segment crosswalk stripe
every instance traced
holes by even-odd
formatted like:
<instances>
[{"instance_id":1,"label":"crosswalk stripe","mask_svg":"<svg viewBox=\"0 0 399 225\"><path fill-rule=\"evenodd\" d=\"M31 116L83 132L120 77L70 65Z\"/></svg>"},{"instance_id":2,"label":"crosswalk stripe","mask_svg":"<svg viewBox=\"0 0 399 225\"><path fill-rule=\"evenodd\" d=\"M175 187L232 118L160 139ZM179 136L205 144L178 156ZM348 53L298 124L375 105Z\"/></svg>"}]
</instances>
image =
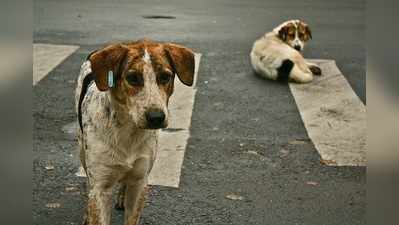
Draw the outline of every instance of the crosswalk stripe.
<instances>
[{"instance_id":1,"label":"crosswalk stripe","mask_svg":"<svg viewBox=\"0 0 399 225\"><path fill-rule=\"evenodd\" d=\"M366 166L366 111L365 106L354 92L349 84L341 72L337 67L335 61L331 60L309 60L320 66L324 74L319 77L316 76L313 82L308 84L298 84L290 83L290 88L309 136L321 156L324 163L328 165L337 166Z\"/></svg>"},{"instance_id":2,"label":"crosswalk stripe","mask_svg":"<svg viewBox=\"0 0 399 225\"><path fill-rule=\"evenodd\" d=\"M42 44L37 44L33 44L33 85L35 85L66 58L75 52L80 46L68 45L64 45Z\"/></svg>"}]
</instances>

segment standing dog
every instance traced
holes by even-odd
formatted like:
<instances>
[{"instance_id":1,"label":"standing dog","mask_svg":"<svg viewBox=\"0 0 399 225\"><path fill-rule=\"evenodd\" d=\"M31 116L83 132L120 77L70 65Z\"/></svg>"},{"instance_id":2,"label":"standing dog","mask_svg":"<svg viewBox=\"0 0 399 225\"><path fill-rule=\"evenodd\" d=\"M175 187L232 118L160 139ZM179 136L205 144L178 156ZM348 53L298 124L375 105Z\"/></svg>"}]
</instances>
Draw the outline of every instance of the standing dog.
<instances>
[{"instance_id":1,"label":"standing dog","mask_svg":"<svg viewBox=\"0 0 399 225\"><path fill-rule=\"evenodd\" d=\"M266 78L283 81L292 81L300 83L306 83L313 80L313 75L321 75L321 69L316 65L305 61L301 53L306 42L312 38L311 30L307 24L299 20L290 20L283 23L270 32L263 36L254 43L250 56L252 65L256 73Z\"/></svg>"},{"instance_id":2,"label":"standing dog","mask_svg":"<svg viewBox=\"0 0 399 225\"><path fill-rule=\"evenodd\" d=\"M158 129L167 127L168 121L168 102L174 88L175 73L182 83L190 87L193 83L195 62L194 53L189 49L178 45L167 43L160 43L149 40L141 40L136 42L117 44L111 45L90 54L82 67L78 80L75 97L76 107L80 129L78 133L81 161L87 175L89 189L87 211L84 223L88 225L109 225L111 220L112 189L117 183L121 183L117 205L125 210L125 225L137 225L144 205L144 198L148 175L151 170L157 153Z\"/></svg>"}]
</instances>

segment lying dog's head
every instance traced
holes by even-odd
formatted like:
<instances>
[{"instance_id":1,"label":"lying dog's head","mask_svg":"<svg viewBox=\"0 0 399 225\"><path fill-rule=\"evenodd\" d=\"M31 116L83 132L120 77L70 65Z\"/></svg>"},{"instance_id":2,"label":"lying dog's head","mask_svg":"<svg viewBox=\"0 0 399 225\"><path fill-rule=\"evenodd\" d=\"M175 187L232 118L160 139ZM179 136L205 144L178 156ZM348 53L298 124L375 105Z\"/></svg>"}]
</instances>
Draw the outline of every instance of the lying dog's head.
<instances>
[{"instance_id":1,"label":"lying dog's head","mask_svg":"<svg viewBox=\"0 0 399 225\"><path fill-rule=\"evenodd\" d=\"M154 42L149 40L142 40L137 42L119 44L111 45L93 53L89 57L89 59L97 88L101 91L110 91L111 100L125 113L128 118L137 128L150 129L155 129L167 127L168 122L168 101L174 90L174 78L176 73L182 83L188 86L193 85L195 64L194 57L194 53L189 49L175 44Z\"/></svg>"},{"instance_id":2,"label":"lying dog's head","mask_svg":"<svg viewBox=\"0 0 399 225\"><path fill-rule=\"evenodd\" d=\"M310 29L308 25L303 22L299 20L290 20L283 23L276 28L275 27L275 32L278 34L279 38L290 46L299 51L302 51L306 42L312 38L311 30Z\"/></svg>"}]
</instances>

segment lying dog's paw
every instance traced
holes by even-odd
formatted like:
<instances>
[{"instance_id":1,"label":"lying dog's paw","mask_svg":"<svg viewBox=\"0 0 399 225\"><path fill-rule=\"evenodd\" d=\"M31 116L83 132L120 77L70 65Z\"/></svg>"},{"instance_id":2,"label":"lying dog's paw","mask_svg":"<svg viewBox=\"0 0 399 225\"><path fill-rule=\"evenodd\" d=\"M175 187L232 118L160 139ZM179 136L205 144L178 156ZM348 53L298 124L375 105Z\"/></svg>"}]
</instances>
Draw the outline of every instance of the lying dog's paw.
<instances>
[{"instance_id":1,"label":"lying dog's paw","mask_svg":"<svg viewBox=\"0 0 399 225\"><path fill-rule=\"evenodd\" d=\"M309 67L309 68L312 73L312 74L320 76L321 74L322 76L322 71L320 67L316 66L312 66L314 65L310 66Z\"/></svg>"}]
</instances>

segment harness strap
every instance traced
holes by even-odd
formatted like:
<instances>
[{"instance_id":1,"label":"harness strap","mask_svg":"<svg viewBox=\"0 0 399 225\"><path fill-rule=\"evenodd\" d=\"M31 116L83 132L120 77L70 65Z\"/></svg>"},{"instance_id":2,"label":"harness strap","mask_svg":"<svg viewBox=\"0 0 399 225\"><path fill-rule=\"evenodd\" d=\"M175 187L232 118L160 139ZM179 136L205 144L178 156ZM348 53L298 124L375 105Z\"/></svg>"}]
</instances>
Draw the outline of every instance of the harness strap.
<instances>
[{"instance_id":1,"label":"harness strap","mask_svg":"<svg viewBox=\"0 0 399 225\"><path fill-rule=\"evenodd\" d=\"M92 73L90 73L83 79L81 91L79 99L78 108L78 120L81 131L83 132L82 118L82 114L81 109L82 103L87 92L88 88L90 84L94 79L94 74Z\"/></svg>"}]
</instances>

